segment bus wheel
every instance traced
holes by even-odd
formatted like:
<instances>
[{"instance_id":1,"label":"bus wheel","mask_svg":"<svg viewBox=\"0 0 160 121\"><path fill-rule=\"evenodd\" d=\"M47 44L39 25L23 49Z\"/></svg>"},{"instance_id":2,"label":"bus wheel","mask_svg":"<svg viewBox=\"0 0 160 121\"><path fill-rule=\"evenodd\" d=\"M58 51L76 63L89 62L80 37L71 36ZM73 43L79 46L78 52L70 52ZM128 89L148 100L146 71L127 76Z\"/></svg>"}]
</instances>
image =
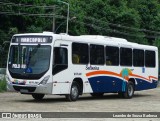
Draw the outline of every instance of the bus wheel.
<instances>
[{"instance_id":1,"label":"bus wheel","mask_svg":"<svg viewBox=\"0 0 160 121\"><path fill-rule=\"evenodd\" d=\"M126 92L123 93L123 97L129 99L133 97L134 93L134 86L133 82L129 81L127 84L126 88Z\"/></svg>"},{"instance_id":2,"label":"bus wheel","mask_svg":"<svg viewBox=\"0 0 160 121\"><path fill-rule=\"evenodd\" d=\"M79 95L79 87L77 82L73 81L70 92L71 93L66 95L66 99L70 101L76 101L78 99Z\"/></svg>"},{"instance_id":3,"label":"bus wheel","mask_svg":"<svg viewBox=\"0 0 160 121\"><path fill-rule=\"evenodd\" d=\"M94 97L103 97L104 93L91 93L91 96Z\"/></svg>"},{"instance_id":4,"label":"bus wheel","mask_svg":"<svg viewBox=\"0 0 160 121\"><path fill-rule=\"evenodd\" d=\"M36 100L42 100L44 96L44 94L32 94L32 97Z\"/></svg>"}]
</instances>

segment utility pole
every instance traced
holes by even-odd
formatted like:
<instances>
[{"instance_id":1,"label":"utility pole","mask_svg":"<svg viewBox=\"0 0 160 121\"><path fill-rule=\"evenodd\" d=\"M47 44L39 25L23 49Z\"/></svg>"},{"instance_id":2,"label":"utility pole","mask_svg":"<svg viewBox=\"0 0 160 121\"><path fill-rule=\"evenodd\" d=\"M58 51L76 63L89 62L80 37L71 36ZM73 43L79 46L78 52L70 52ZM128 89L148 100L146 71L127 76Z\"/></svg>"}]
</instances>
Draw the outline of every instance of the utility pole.
<instances>
[{"instance_id":1,"label":"utility pole","mask_svg":"<svg viewBox=\"0 0 160 121\"><path fill-rule=\"evenodd\" d=\"M55 25L56 19L55 15L56 7L54 4L53 9L53 14L54 12L53 17L53 23L52 28L53 34L55 31L55 27L56 23Z\"/></svg>"},{"instance_id":2,"label":"utility pole","mask_svg":"<svg viewBox=\"0 0 160 121\"><path fill-rule=\"evenodd\" d=\"M68 24L69 20L69 3L59 0L57 1L60 2L66 5L67 5L68 9L67 10L67 23L66 30L66 34L68 34L68 26L69 22Z\"/></svg>"}]
</instances>

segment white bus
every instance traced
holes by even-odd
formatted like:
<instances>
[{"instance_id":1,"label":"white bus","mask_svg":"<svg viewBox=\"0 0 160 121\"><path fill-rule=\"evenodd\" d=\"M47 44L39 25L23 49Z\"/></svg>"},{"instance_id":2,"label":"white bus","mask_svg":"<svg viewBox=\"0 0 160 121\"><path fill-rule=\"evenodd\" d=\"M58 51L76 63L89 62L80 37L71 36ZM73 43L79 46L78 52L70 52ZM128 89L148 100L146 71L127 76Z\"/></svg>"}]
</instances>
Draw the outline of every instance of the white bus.
<instances>
[{"instance_id":1,"label":"white bus","mask_svg":"<svg viewBox=\"0 0 160 121\"><path fill-rule=\"evenodd\" d=\"M48 94L65 95L68 100L72 101L76 101L80 95L86 93L90 93L93 97L103 96L104 93L118 93L122 97L126 98L130 98L134 95L134 91L145 90L155 88L157 87L158 79L158 51L157 47L145 45L129 42L125 39L104 36L94 35L71 36L63 34L56 34L49 32L42 32L44 33L17 34L12 37L10 47L7 64L6 77L8 88L11 91L15 91L19 92L23 94L31 94L34 99L38 100L43 99L44 95Z\"/></svg>"}]
</instances>

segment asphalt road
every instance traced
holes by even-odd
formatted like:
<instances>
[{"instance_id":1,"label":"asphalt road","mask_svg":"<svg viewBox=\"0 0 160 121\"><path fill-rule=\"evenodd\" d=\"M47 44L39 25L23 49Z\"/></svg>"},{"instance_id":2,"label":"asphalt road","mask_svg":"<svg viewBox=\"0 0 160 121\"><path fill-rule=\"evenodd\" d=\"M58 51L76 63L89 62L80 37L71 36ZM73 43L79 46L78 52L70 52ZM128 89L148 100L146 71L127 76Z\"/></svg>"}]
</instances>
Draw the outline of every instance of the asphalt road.
<instances>
[{"instance_id":1,"label":"asphalt road","mask_svg":"<svg viewBox=\"0 0 160 121\"><path fill-rule=\"evenodd\" d=\"M0 93L0 112L160 112L160 87L152 90L141 91L137 92L136 91L134 97L131 99L122 99L117 96L117 94L105 94L103 98L94 98L89 95L90 94L85 94L82 96L80 96L79 100L75 102L67 102L64 96L50 95L46 95L42 101L36 101L29 95L23 95L19 93L15 93L11 92ZM97 119L90 119L92 118L88 119L87 120L103 120L118 121L123 119L116 118L108 119L110 118L105 119L101 118ZM160 119L154 118L140 118L141 121L159 121ZM126 118L122 120L125 121L139 121L139 118L133 118L135 119L130 118ZM73 118L71 119L58 118L53 120L74 120ZM84 119L75 119L78 120L85 120L87 119L82 118ZM40 121L44 119L37 119ZM7 120L12 120L10 119L4 119ZM45 119L46 120L52 120L50 119ZM35 119L30 120L34 120L35 121Z\"/></svg>"}]
</instances>

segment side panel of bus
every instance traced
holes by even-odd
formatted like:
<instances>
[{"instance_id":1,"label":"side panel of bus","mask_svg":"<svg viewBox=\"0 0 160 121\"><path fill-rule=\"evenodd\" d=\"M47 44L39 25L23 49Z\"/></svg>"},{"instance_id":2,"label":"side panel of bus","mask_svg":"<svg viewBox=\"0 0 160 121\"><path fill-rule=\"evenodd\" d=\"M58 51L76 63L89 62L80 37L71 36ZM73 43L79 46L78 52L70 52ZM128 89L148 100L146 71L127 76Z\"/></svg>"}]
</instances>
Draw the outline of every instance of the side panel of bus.
<instances>
[{"instance_id":1,"label":"side panel of bus","mask_svg":"<svg viewBox=\"0 0 160 121\"><path fill-rule=\"evenodd\" d=\"M135 68L135 70L139 70L140 71L136 71L136 75L134 75L134 77L136 81L135 88L135 90L139 91L140 90L144 90L149 89L156 88L158 83L158 66L159 68L158 63L158 51L156 50L157 51L153 51L151 52L155 53L155 59L155 65L151 66L153 65L149 65L147 68L146 62L147 63L145 60L145 67L138 69L140 68ZM147 54L145 59L150 59L153 57L151 57L150 58ZM152 54L152 56L154 55L154 54L150 53ZM148 51L147 48L146 51Z\"/></svg>"},{"instance_id":2,"label":"side panel of bus","mask_svg":"<svg viewBox=\"0 0 160 121\"><path fill-rule=\"evenodd\" d=\"M77 56L73 55L78 53L72 51L78 50L76 52L80 52L84 51L83 53L88 53L88 57L90 55L89 53L89 49L91 45L97 45L95 44L85 43L75 42L63 40L57 40L59 41L55 41L55 47L64 48L68 49L67 50L68 58L67 68L53 75L53 88L52 93L55 94L69 94L70 92L71 85L73 81L77 81L80 82L83 94L84 93L95 93L104 92L102 93L109 92L124 92L128 81L132 81L133 82L135 86L135 90L143 90L155 88L157 87L158 73L158 51L154 49L153 51L152 49L148 50L155 52L155 65L148 65L148 67L145 65L138 67L134 66L134 63L132 66L133 60L131 60L131 66L123 66L120 59L118 65L110 65L108 64L106 56L104 64L90 64L90 57L87 58L88 62L79 62L80 57L75 57ZM142 49L139 45L139 49L143 50L145 52L149 51L147 50L148 49ZM120 47L119 46L115 44L115 47L118 47L120 52L120 48L124 48L126 47ZM105 50L107 45L105 45L97 44L103 46ZM134 49L134 48L131 47L131 56ZM85 46L87 46L88 44L88 49L85 50ZM76 43L75 48L73 48L74 43ZM105 57L106 55L106 51L105 53ZM133 59L132 56L131 59Z\"/></svg>"}]
</instances>

